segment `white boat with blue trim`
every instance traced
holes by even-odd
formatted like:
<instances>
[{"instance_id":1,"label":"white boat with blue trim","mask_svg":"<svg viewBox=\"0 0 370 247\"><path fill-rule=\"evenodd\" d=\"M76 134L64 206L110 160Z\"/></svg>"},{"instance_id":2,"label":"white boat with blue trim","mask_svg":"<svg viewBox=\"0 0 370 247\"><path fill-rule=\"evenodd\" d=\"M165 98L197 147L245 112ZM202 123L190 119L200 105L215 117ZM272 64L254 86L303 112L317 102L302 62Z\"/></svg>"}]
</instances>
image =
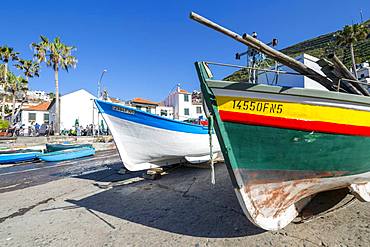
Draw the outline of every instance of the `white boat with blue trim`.
<instances>
[{"instance_id":1,"label":"white boat with blue trim","mask_svg":"<svg viewBox=\"0 0 370 247\"><path fill-rule=\"evenodd\" d=\"M208 127L179 121L166 118L149 113L119 104L98 100L94 100L108 126L111 132L124 165L128 170L133 171L143 170L161 167L175 164L187 161L193 163L200 163L210 160L210 137L208 133ZM220 147L215 134L212 134L212 154L216 157L220 152Z\"/></svg>"}]
</instances>

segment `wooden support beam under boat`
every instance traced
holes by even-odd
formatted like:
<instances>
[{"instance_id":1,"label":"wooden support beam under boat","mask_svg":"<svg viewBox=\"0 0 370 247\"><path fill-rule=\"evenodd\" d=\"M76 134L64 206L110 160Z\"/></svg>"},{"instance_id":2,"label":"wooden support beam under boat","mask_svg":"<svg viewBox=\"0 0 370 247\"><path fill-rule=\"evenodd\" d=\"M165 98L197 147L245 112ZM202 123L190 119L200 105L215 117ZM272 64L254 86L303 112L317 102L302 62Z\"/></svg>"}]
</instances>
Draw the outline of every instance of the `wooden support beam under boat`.
<instances>
[{"instance_id":1,"label":"wooden support beam under boat","mask_svg":"<svg viewBox=\"0 0 370 247\"><path fill-rule=\"evenodd\" d=\"M316 81L322 85L326 88L331 91L336 91L333 81L326 77L322 75L300 62L272 48L255 38L249 35L245 34L242 36L215 23L193 12L190 13L190 18L204 25L209 27L230 37L270 57L278 62L291 68L299 73L308 77ZM348 91L348 93L359 94L355 91Z\"/></svg>"}]
</instances>

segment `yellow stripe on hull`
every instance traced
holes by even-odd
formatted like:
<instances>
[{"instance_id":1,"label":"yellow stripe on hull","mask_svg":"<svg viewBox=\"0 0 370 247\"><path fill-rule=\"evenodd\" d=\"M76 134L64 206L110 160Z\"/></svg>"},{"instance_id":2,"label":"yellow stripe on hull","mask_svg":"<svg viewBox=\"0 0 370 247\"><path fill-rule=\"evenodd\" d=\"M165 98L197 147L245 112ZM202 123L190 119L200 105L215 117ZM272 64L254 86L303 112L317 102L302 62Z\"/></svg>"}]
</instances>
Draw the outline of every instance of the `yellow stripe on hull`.
<instances>
[{"instance_id":1,"label":"yellow stripe on hull","mask_svg":"<svg viewBox=\"0 0 370 247\"><path fill-rule=\"evenodd\" d=\"M360 126L370 126L370 112L336 107L304 104L300 103L276 101L263 99L264 100L253 98L236 97L224 96L216 96L217 104L219 110L232 112L245 113L266 116L313 121L317 121L349 125Z\"/></svg>"}]
</instances>

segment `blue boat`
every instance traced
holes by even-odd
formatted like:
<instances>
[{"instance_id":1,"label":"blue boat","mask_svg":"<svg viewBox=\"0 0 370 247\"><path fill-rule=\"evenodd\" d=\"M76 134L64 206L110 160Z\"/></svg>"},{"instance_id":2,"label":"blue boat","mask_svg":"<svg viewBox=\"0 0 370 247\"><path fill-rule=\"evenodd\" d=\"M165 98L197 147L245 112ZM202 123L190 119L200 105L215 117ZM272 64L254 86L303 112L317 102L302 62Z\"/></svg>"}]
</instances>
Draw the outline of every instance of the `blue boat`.
<instances>
[{"instance_id":1,"label":"blue boat","mask_svg":"<svg viewBox=\"0 0 370 247\"><path fill-rule=\"evenodd\" d=\"M26 152L14 153L10 153L0 154L0 164L4 164L15 163L19 162L30 161L37 158L37 156L41 153L39 152L31 151L33 152Z\"/></svg>"},{"instance_id":2,"label":"blue boat","mask_svg":"<svg viewBox=\"0 0 370 247\"><path fill-rule=\"evenodd\" d=\"M90 156L95 154L95 149L93 148L87 147L85 147L81 148L67 149L65 150L39 154L36 156L41 160L49 162L55 162L69 160L75 159L83 157Z\"/></svg>"},{"instance_id":3,"label":"blue boat","mask_svg":"<svg viewBox=\"0 0 370 247\"><path fill-rule=\"evenodd\" d=\"M76 144L64 143L62 144L46 144L46 151L48 152L63 151L61 150L71 149L87 147L92 148L92 144Z\"/></svg>"},{"instance_id":4,"label":"blue boat","mask_svg":"<svg viewBox=\"0 0 370 247\"><path fill-rule=\"evenodd\" d=\"M111 132L123 163L128 170L133 171L144 170L181 163L187 161L193 163L200 163L210 160L210 138L208 132L208 127L200 125L184 122L159 116L124 105L98 100L94 101L108 126ZM212 138L212 150L215 156L220 150L217 138L213 133Z\"/></svg>"}]
</instances>

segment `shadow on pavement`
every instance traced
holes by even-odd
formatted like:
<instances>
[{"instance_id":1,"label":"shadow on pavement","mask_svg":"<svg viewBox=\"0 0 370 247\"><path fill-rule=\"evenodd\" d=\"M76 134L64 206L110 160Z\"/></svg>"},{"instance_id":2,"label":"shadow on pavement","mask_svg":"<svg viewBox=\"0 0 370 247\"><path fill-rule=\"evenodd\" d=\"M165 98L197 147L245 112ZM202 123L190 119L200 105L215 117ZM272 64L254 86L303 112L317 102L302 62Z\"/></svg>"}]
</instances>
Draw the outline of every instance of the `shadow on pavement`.
<instances>
[{"instance_id":1,"label":"shadow on pavement","mask_svg":"<svg viewBox=\"0 0 370 247\"><path fill-rule=\"evenodd\" d=\"M95 169L97 168L93 168L90 170L84 170L83 173L82 173L78 175L74 175L74 177L82 179L92 180L98 182L112 182L119 181L130 178L139 176L143 173L141 172L132 172L125 174L120 174L119 172L123 167L122 161L117 163L102 166L100 170Z\"/></svg>"},{"instance_id":2,"label":"shadow on pavement","mask_svg":"<svg viewBox=\"0 0 370 247\"><path fill-rule=\"evenodd\" d=\"M92 210L120 218L131 222L166 231L184 235L213 238L236 237L259 234L265 232L249 222L240 207L232 187L225 165L216 165L216 185L211 185L209 169L180 167L158 180L152 181L146 180L131 184L112 188L79 200L67 200L67 202ZM134 174L124 174L127 179Z\"/></svg>"}]
</instances>

